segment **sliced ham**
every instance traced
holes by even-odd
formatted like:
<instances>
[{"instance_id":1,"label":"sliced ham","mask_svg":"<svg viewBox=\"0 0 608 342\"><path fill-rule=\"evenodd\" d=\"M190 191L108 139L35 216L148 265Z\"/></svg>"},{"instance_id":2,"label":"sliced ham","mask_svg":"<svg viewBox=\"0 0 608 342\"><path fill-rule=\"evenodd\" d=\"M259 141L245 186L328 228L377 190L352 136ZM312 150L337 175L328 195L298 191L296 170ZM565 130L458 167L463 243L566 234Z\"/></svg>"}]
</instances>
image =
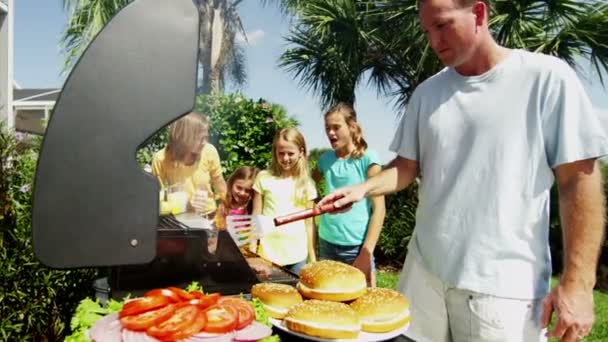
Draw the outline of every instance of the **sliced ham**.
<instances>
[{"instance_id":1,"label":"sliced ham","mask_svg":"<svg viewBox=\"0 0 608 342\"><path fill-rule=\"evenodd\" d=\"M144 332L132 331L133 330L123 329L122 334L122 342L161 342L155 338L150 336ZM120 341L119 339L118 341L114 341L116 342Z\"/></svg>"},{"instance_id":2,"label":"sliced ham","mask_svg":"<svg viewBox=\"0 0 608 342\"><path fill-rule=\"evenodd\" d=\"M232 341L242 342L257 341L272 335L272 331L271 328L265 325L255 321L249 325L242 329L236 332L235 336Z\"/></svg>"},{"instance_id":3,"label":"sliced ham","mask_svg":"<svg viewBox=\"0 0 608 342\"><path fill-rule=\"evenodd\" d=\"M195 335L194 335L187 339L183 340L183 342L233 342L234 333L218 334L203 332L201 332Z\"/></svg>"},{"instance_id":4,"label":"sliced ham","mask_svg":"<svg viewBox=\"0 0 608 342\"><path fill-rule=\"evenodd\" d=\"M118 318L118 313L114 313L101 318L94 323L90 330L90 335L91 339L95 342L116 342L121 341L122 336L121 332L123 329L121 324Z\"/></svg>"}]
</instances>

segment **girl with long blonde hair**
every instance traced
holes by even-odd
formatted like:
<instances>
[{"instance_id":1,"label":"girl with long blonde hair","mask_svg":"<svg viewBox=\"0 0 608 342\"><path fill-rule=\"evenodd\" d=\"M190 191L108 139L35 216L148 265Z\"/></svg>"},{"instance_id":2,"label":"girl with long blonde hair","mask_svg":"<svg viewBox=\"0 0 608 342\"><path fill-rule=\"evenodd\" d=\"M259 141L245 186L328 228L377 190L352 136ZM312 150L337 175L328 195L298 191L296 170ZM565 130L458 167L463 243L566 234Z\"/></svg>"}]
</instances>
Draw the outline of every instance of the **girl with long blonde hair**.
<instances>
[{"instance_id":1,"label":"girl with long blonde hair","mask_svg":"<svg viewBox=\"0 0 608 342\"><path fill-rule=\"evenodd\" d=\"M273 140L271 164L269 170L262 171L258 174L254 183L253 214L261 214L272 217L278 216L313 207L317 194L315 187L308 170L307 151L305 140L302 134L296 128L284 128L277 132ZM296 222L283 226L277 231L267 235L259 241L259 246L254 247L261 256L278 264L287 267L297 274L307 260L316 261L314 228L312 218L304 221Z\"/></svg>"}]
</instances>

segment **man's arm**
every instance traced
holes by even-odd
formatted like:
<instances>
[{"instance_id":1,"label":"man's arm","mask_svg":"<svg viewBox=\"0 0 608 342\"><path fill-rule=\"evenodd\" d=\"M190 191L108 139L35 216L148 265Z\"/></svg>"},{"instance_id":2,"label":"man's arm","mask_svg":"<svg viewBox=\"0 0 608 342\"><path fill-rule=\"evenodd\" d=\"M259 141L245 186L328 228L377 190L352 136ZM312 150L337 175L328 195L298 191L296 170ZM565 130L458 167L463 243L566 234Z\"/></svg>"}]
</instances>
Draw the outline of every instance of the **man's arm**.
<instances>
[{"instance_id":1,"label":"man's arm","mask_svg":"<svg viewBox=\"0 0 608 342\"><path fill-rule=\"evenodd\" d=\"M561 338L565 341L575 340L588 334L594 321L593 302L593 290L596 280L596 269L601 245L603 240L605 219L605 202L599 163L592 159L560 165L555 170L559 193L559 201L564 247L564 269L558 285L546 299L544 305L543 323L548 324L552 311L556 311L558 320L556 325L549 335Z\"/></svg>"},{"instance_id":2,"label":"man's arm","mask_svg":"<svg viewBox=\"0 0 608 342\"><path fill-rule=\"evenodd\" d=\"M596 269L604 232L605 216L604 210L605 204L599 163L594 160L585 160L563 165L556 168L555 172L558 184L560 211L564 242L564 250L565 254L563 275L560 282L564 286L575 286L587 290L593 290L596 280Z\"/></svg>"},{"instance_id":3,"label":"man's arm","mask_svg":"<svg viewBox=\"0 0 608 342\"><path fill-rule=\"evenodd\" d=\"M319 207L333 203L338 212L348 210L351 204L358 201L368 196L379 196L402 190L412 183L418 174L418 164L416 161L403 158L398 156L386 166L384 170L377 175L369 179L363 183L347 187L341 188L326 196L316 205Z\"/></svg>"},{"instance_id":4,"label":"man's arm","mask_svg":"<svg viewBox=\"0 0 608 342\"><path fill-rule=\"evenodd\" d=\"M377 175L370 178L365 182L368 196L378 196L387 194L397 192L406 188L414 181L417 176L419 171L418 166L418 162L416 161L397 156Z\"/></svg>"}]
</instances>

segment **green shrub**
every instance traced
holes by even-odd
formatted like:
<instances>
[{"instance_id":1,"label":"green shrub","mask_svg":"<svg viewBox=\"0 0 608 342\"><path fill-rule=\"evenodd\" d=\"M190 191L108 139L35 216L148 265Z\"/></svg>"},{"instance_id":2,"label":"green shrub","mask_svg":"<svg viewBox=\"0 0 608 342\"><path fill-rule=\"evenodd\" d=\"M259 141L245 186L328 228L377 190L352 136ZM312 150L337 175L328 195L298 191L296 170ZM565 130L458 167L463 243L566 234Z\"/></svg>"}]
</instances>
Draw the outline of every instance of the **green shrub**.
<instances>
[{"instance_id":1,"label":"green shrub","mask_svg":"<svg viewBox=\"0 0 608 342\"><path fill-rule=\"evenodd\" d=\"M80 299L93 294L92 283L96 276L96 270L73 270L65 271L49 269L38 262L34 256L31 237L31 218L32 186L39 147L39 139L33 139L26 143L19 141L0 124L0 270L0 340L5 341L21 340L52 341L61 340L67 329L63 321L67 323ZM69 248L66 241L66 246L57 246L57 248Z\"/></svg>"},{"instance_id":2,"label":"green shrub","mask_svg":"<svg viewBox=\"0 0 608 342\"><path fill-rule=\"evenodd\" d=\"M318 161L322 154L326 152L332 150L328 148L314 148L309 151L308 159L311 175L317 169ZM326 184L324 178L316 184L319 199L326 195L327 195L326 188Z\"/></svg>"},{"instance_id":3,"label":"green shrub","mask_svg":"<svg viewBox=\"0 0 608 342\"><path fill-rule=\"evenodd\" d=\"M403 191L386 196L386 215L383 227L375 254L380 264L393 263L402 264L407 253L407 246L409 242L415 226L415 216L418 203L418 183L414 183Z\"/></svg>"},{"instance_id":4,"label":"green shrub","mask_svg":"<svg viewBox=\"0 0 608 342\"><path fill-rule=\"evenodd\" d=\"M136 158L139 164L143 167L147 165L151 165L154 153L159 150L166 146L168 137L168 131L166 127L163 127L154 135L144 142L138 151L137 150Z\"/></svg>"},{"instance_id":5,"label":"green shrub","mask_svg":"<svg viewBox=\"0 0 608 342\"><path fill-rule=\"evenodd\" d=\"M245 98L239 94L204 96L197 97L196 111L210 115L211 125L210 140L218 149L224 173L226 178L237 168L244 165L253 166L263 169L267 168L271 159L272 142L276 131L285 127L296 127L298 123L295 119L288 117L285 109L279 105L269 103L262 99L256 101Z\"/></svg>"}]
</instances>

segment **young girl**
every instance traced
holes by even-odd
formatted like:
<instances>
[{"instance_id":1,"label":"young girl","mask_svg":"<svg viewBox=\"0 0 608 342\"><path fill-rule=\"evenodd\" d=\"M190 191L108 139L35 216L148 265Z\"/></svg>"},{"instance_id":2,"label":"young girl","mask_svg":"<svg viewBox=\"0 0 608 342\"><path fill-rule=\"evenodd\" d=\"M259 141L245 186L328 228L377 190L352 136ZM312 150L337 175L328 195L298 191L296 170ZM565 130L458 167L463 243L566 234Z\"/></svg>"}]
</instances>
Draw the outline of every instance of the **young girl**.
<instances>
[{"instance_id":1,"label":"young girl","mask_svg":"<svg viewBox=\"0 0 608 342\"><path fill-rule=\"evenodd\" d=\"M373 254L385 216L384 196L380 196L369 199L367 198L354 204L351 210L343 213L322 215L320 222L318 244L319 259L329 259L341 261L355 266L365 273L370 286L375 286L375 282ZM319 158L317 169L312 175L318 182L323 178L326 183L326 189L329 194L338 188L360 183L380 172L381 168L379 158L376 152L367 148L367 144L363 137L362 130L357 121L355 109L350 104L340 103L330 109L324 116L326 133L333 150L325 153Z\"/></svg>"},{"instance_id":2,"label":"young girl","mask_svg":"<svg viewBox=\"0 0 608 342\"><path fill-rule=\"evenodd\" d=\"M227 185L227 193L224 199L218 208L216 216L216 227L219 229L225 229L226 225L226 217L231 216L247 215L252 213L252 207L253 183L258 172L258 168L247 166L243 166L234 171L228 180ZM247 257L246 260L250 266L255 272L264 276L269 276L273 267L267 262L258 258L253 258Z\"/></svg>"},{"instance_id":3,"label":"young girl","mask_svg":"<svg viewBox=\"0 0 608 342\"><path fill-rule=\"evenodd\" d=\"M309 174L307 158L307 151L304 138L300 132L293 128L283 128L275 135L272 148L272 158L270 170L259 172L254 184L253 214L260 214L272 217L287 214L312 207L317 194L314 184ZM315 237L311 218L303 221L299 221L280 227L277 231L267 235L259 241L258 253L263 257L275 263L286 267L295 273L299 273L301 267L306 264L307 259L312 262L317 260L314 248Z\"/></svg>"},{"instance_id":4,"label":"young girl","mask_svg":"<svg viewBox=\"0 0 608 342\"><path fill-rule=\"evenodd\" d=\"M227 194L218 209L216 217L216 225L221 229L225 228L227 216L246 215L251 213L252 209L253 183L258 172L257 168L248 166L242 166L234 171L227 183Z\"/></svg>"},{"instance_id":5,"label":"young girl","mask_svg":"<svg viewBox=\"0 0 608 342\"><path fill-rule=\"evenodd\" d=\"M216 209L216 200L223 198L226 191L226 184L222 174L219 156L215 147L207 141L210 125L208 117L202 114L192 112L179 119L170 125L167 146L154 154L152 164L152 173L157 176L163 187L174 188L179 187L185 196L184 206L189 203L187 208L199 212L213 219ZM203 198L197 198L196 194L204 194Z\"/></svg>"}]
</instances>

